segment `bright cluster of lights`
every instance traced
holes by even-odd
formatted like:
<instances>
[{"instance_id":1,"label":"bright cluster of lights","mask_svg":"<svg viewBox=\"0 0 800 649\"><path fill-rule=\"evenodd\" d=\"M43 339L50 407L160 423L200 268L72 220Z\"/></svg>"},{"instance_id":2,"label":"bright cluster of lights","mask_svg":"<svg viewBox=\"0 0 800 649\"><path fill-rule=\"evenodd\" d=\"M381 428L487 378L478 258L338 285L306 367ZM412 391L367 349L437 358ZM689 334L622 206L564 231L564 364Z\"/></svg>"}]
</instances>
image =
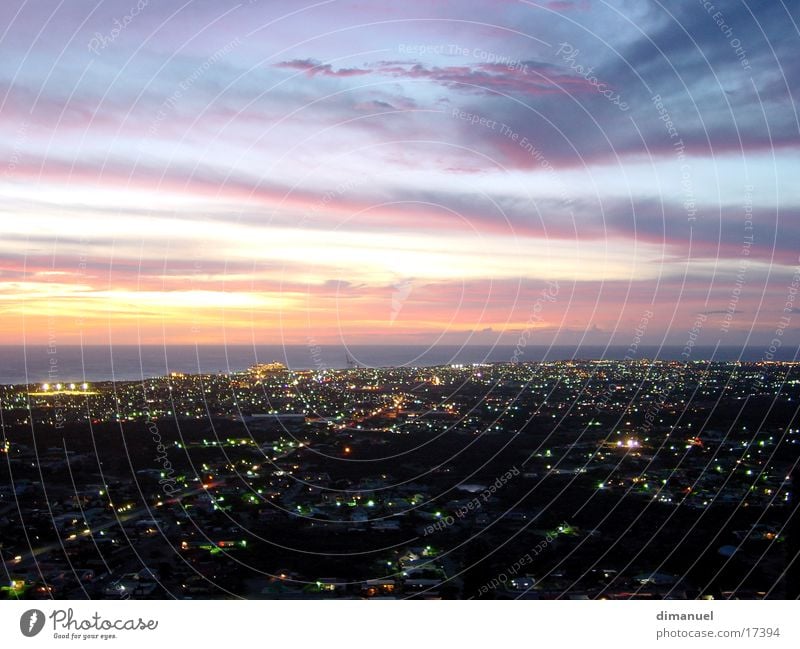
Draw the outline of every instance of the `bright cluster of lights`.
<instances>
[{"instance_id":1,"label":"bright cluster of lights","mask_svg":"<svg viewBox=\"0 0 800 649\"><path fill-rule=\"evenodd\" d=\"M52 388L56 391L60 391L66 388L62 383L58 383L54 385L48 383L44 383L41 387L42 392L49 392ZM71 383L66 386L67 390L71 391L75 391L79 388L75 383ZM89 384L85 382L80 385L80 390L86 392L89 388Z\"/></svg>"}]
</instances>

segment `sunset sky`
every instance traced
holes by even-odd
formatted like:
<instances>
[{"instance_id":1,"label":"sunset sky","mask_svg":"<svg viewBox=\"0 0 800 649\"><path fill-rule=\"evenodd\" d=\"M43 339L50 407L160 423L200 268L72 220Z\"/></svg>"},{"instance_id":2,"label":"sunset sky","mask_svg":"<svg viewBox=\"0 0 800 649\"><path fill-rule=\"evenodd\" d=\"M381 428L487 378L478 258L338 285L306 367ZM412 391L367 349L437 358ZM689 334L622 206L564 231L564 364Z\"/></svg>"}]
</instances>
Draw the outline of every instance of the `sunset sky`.
<instances>
[{"instance_id":1,"label":"sunset sky","mask_svg":"<svg viewBox=\"0 0 800 649\"><path fill-rule=\"evenodd\" d=\"M796 2L721 2L711 11L696 1L358 1L294 2L206 0L4 0L0 5L0 344L202 343L514 343L526 329L531 344L631 344L646 312L643 342L683 346L699 313L706 316L700 344L768 345L783 317L790 317L782 342L798 344L794 296L800 244L800 122L795 105L800 79L800 8ZM533 310L542 291L557 284L557 295Z\"/></svg>"}]
</instances>

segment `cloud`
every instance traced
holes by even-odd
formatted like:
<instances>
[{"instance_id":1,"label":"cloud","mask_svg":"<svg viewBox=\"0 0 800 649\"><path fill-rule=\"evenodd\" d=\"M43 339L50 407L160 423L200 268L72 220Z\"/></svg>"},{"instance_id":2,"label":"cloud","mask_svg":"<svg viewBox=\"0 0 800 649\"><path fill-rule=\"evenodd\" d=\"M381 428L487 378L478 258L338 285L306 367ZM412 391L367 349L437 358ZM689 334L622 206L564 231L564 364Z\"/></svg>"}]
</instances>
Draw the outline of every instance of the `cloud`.
<instances>
[{"instance_id":1,"label":"cloud","mask_svg":"<svg viewBox=\"0 0 800 649\"><path fill-rule=\"evenodd\" d=\"M575 92L589 91L592 87L584 78L569 73L555 65L532 60L521 61L508 59L501 62L476 62L462 65L442 66L428 66L415 61L385 61L361 68L335 68L330 64L325 64L313 59L295 59L274 64L278 67L304 72L308 77L349 77L373 74L408 80L426 80L458 91L477 94L506 94L528 96L562 93L566 91Z\"/></svg>"},{"instance_id":2,"label":"cloud","mask_svg":"<svg viewBox=\"0 0 800 649\"><path fill-rule=\"evenodd\" d=\"M588 0L550 0L549 2L545 2L544 6L554 11L574 11L576 10L585 11L589 9L590 5Z\"/></svg>"},{"instance_id":3,"label":"cloud","mask_svg":"<svg viewBox=\"0 0 800 649\"><path fill-rule=\"evenodd\" d=\"M332 65L322 63L313 59L296 59L294 60L286 61L276 64L276 67L296 70L305 72L310 77L318 76L335 77L347 77L362 76L371 73L371 70L360 68L342 68L334 69Z\"/></svg>"},{"instance_id":4,"label":"cloud","mask_svg":"<svg viewBox=\"0 0 800 649\"><path fill-rule=\"evenodd\" d=\"M524 61L509 60L503 63L481 63L466 65L441 67L437 66L428 67L419 63L386 63L379 65L376 71L382 74L405 79L431 81L451 89L469 93L493 95L510 95L533 96L552 94L563 94L565 90L583 92L590 90L591 86L585 79L566 73L553 65L532 60Z\"/></svg>"},{"instance_id":5,"label":"cloud","mask_svg":"<svg viewBox=\"0 0 800 649\"><path fill-rule=\"evenodd\" d=\"M0 23L9 24L0 87L3 96L2 186L0 276L6 301L20 295L20 284L34 292L87 286L98 295L105 284L129 299L134 291L178 293L189 285L209 296L223 286L240 300L251 291L283 296L287 328L310 318L334 325L338 317L365 338L382 330L394 291L394 334L428 336L452 323L461 335L524 329L537 278L546 271L585 281L567 282L547 318L547 331L625 337L644 309L665 303L649 333L664 333L675 310L678 341L699 311L720 318L730 300L741 261L748 261L735 326L755 323L755 333L774 331L800 250L800 196L795 181L800 132L795 96L800 80L795 7L786 3L728 3L721 9L729 35L699 3L487 2L454 0L406 4L347 2L304 7L288 13L276 3L199 0L180 12L153 1L98 58L87 51L86 42L131 9L126 0L91 5L30 0L21 9L0 3ZM479 44L486 58L449 52L396 60L401 44L450 44L455 40L473 53ZM622 112L557 51L563 41L578 49L574 63L620 95L631 109ZM697 221L688 222L675 141L680 140L690 167ZM746 230L742 187L753 184L752 231ZM678 133L672 137L651 98L658 94ZM453 116L454 108L493 122L490 128ZM467 240L474 248L455 265L451 252ZM214 53L238 36L237 47L205 66ZM390 282L411 273L423 279L413 284ZM135 322L115 323L135 337ZM129 314L130 303L107 305Z\"/></svg>"}]
</instances>

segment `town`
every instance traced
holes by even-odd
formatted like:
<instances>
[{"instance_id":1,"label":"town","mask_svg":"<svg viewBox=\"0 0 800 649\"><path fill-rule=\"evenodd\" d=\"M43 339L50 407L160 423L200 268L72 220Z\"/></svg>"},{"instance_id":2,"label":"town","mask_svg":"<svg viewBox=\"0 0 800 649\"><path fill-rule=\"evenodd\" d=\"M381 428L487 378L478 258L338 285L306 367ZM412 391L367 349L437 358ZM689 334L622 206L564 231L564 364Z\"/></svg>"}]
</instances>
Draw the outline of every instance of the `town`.
<instances>
[{"instance_id":1,"label":"town","mask_svg":"<svg viewBox=\"0 0 800 649\"><path fill-rule=\"evenodd\" d=\"M794 480L800 449L800 425L795 421L800 392L800 366L792 362L568 361L292 371L278 363L260 364L241 372L201 375L174 374L140 381L0 386L0 550L6 578L0 597L15 599L270 598L578 599L783 598L797 596Z\"/></svg>"}]
</instances>

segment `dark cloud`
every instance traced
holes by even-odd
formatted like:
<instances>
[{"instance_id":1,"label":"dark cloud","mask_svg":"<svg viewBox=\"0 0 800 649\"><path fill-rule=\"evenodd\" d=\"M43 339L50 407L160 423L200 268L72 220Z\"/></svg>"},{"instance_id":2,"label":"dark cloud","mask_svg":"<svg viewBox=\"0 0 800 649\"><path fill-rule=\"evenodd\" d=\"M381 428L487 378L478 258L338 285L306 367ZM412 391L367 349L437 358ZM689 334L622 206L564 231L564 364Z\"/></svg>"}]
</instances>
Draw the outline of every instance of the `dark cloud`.
<instances>
[{"instance_id":1,"label":"dark cloud","mask_svg":"<svg viewBox=\"0 0 800 649\"><path fill-rule=\"evenodd\" d=\"M800 242L800 206L786 206L779 210L760 207L756 207L746 215L741 205L699 205L697 220L689 221L684 206L676 202L653 199L630 201L605 201L604 222L609 234L654 243L661 243L676 250L683 250L694 258L718 258L766 260L787 264L796 263Z\"/></svg>"}]
</instances>

